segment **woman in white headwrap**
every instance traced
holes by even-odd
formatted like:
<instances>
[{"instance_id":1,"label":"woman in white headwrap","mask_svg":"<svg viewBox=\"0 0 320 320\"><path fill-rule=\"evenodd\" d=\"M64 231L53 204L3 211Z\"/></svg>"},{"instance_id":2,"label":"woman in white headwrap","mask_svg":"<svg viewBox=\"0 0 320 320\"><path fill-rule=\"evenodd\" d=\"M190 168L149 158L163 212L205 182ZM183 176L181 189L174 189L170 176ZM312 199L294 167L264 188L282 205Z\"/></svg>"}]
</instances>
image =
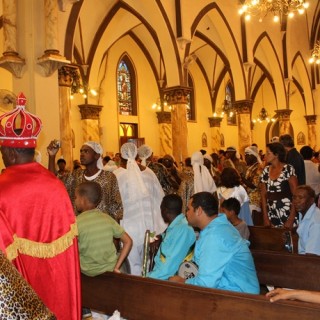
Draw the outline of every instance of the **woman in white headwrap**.
<instances>
[{"instance_id":1,"label":"woman in white headwrap","mask_svg":"<svg viewBox=\"0 0 320 320\"><path fill-rule=\"evenodd\" d=\"M166 225L163 220L160 210L160 205L164 194L160 184L154 173L148 168L141 166L136 163L137 149L134 143L125 143L121 148L121 166L113 172L116 175L124 208L124 213L123 218L120 223L133 240L133 246L128 258L132 275L141 275L142 270L143 250L144 237L146 229L159 234L166 230Z\"/></svg>"},{"instance_id":2,"label":"woman in white headwrap","mask_svg":"<svg viewBox=\"0 0 320 320\"><path fill-rule=\"evenodd\" d=\"M187 205L189 200L193 194L198 192L205 191L213 193L217 190L214 180L206 166L204 164L204 159L202 153L199 151L193 154L191 158L192 172L190 169L187 174L185 174L180 185L178 193L181 197L183 201L183 213L186 213L187 209Z\"/></svg>"},{"instance_id":3,"label":"woman in white headwrap","mask_svg":"<svg viewBox=\"0 0 320 320\"><path fill-rule=\"evenodd\" d=\"M191 158L191 163L193 168L194 176L194 193L205 191L212 193L216 191L216 186L212 176L207 168L204 164L204 158L201 152L199 151L193 154Z\"/></svg>"},{"instance_id":4,"label":"woman in white headwrap","mask_svg":"<svg viewBox=\"0 0 320 320\"><path fill-rule=\"evenodd\" d=\"M141 160L141 165L148 167L150 169L154 172L158 179L161 185L163 190L166 195L169 194L174 193L178 190L179 186L178 184L174 178L168 171L166 167L162 164L157 162L153 162L151 159L153 153L152 149L148 146L147 145L143 145L138 148L138 155Z\"/></svg>"}]
</instances>

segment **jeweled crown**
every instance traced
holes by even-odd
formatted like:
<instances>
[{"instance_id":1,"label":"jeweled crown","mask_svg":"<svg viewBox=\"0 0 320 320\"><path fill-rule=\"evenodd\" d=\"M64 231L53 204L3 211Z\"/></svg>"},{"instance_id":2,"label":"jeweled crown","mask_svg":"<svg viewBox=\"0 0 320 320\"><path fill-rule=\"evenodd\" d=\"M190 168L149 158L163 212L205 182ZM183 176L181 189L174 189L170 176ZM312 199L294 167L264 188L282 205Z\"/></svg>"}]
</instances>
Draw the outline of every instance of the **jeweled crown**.
<instances>
[{"instance_id":1,"label":"jeweled crown","mask_svg":"<svg viewBox=\"0 0 320 320\"><path fill-rule=\"evenodd\" d=\"M0 116L0 145L15 148L35 148L36 146L37 137L41 131L42 123L40 119L36 116L30 113L25 110L26 98L22 92L17 97L15 109L11 111Z\"/></svg>"}]
</instances>

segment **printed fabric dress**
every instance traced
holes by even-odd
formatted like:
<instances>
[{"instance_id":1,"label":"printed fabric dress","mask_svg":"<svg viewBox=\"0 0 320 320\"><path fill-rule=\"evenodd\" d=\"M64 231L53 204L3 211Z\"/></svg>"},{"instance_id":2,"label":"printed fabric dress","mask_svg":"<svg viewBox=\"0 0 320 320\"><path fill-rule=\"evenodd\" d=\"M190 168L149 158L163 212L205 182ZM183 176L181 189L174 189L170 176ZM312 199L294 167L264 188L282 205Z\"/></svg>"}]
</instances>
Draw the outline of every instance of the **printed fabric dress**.
<instances>
[{"instance_id":1,"label":"printed fabric dress","mask_svg":"<svg viewBox=\"0 0 320 320\"><path fill-rule=\"evenodd\" d=\"M294 168L290 164L285 164L278 178L273 180L269 176L269 170L270 166L265 167L262 173L261 178L261 182L266 185L267 197L267 209L269 218L272 224L276 227L282 227L287 220L290 214L290 210L292 198L292 195L289 184L289 180L291 176L296 176ZM294 226L297 226L297 219L295 217Z\"/></svg>"}]
</instances>

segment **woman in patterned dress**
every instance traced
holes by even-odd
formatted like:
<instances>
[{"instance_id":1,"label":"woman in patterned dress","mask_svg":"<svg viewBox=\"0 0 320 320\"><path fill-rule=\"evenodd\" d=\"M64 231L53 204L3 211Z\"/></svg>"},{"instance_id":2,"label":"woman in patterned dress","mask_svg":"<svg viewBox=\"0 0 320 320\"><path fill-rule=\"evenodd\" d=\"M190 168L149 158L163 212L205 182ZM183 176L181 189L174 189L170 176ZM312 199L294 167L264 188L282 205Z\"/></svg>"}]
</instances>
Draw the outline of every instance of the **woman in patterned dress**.
<instances>
[{"instance_id":1,"label":"woman in patterned dress","mask_svg":"<svg viewBox=\"0 0 320 320\"><path fill-rule=\"evenodd\" d=\"M291 205L292 196L298 184L294 169L291 165L285 163L286 152L282 144L275 142L267 145L265 160L268 165L264 168L261 177L261 198L263 218L265 226L276 227L284 227L290 229L297 224L296 214L294 209Z\"/></svg>"}]
</instances>

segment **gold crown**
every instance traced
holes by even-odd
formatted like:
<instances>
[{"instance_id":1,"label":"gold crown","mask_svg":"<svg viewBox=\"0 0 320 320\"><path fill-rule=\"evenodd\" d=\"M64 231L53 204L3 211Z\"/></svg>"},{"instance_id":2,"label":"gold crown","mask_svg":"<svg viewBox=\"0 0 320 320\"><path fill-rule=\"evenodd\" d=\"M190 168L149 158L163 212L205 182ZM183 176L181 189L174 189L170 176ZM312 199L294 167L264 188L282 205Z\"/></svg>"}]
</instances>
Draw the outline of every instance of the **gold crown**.
<instances>
[{"instance_id":1,"label":"gold crown","mask_svg":"<svg viewBox=\"0 0 320 320\"><path fill-rule=\"evenodd\" d=\"M36 143L37 137L41 130L42 124L41 120L36 116L26 111L25 112L26 98L23 93L20 93L17 98L16 106L14 110L10 112L3 114L0 118L0 145L15 148L36 148Z\"/></svg>"}]
</instances>

